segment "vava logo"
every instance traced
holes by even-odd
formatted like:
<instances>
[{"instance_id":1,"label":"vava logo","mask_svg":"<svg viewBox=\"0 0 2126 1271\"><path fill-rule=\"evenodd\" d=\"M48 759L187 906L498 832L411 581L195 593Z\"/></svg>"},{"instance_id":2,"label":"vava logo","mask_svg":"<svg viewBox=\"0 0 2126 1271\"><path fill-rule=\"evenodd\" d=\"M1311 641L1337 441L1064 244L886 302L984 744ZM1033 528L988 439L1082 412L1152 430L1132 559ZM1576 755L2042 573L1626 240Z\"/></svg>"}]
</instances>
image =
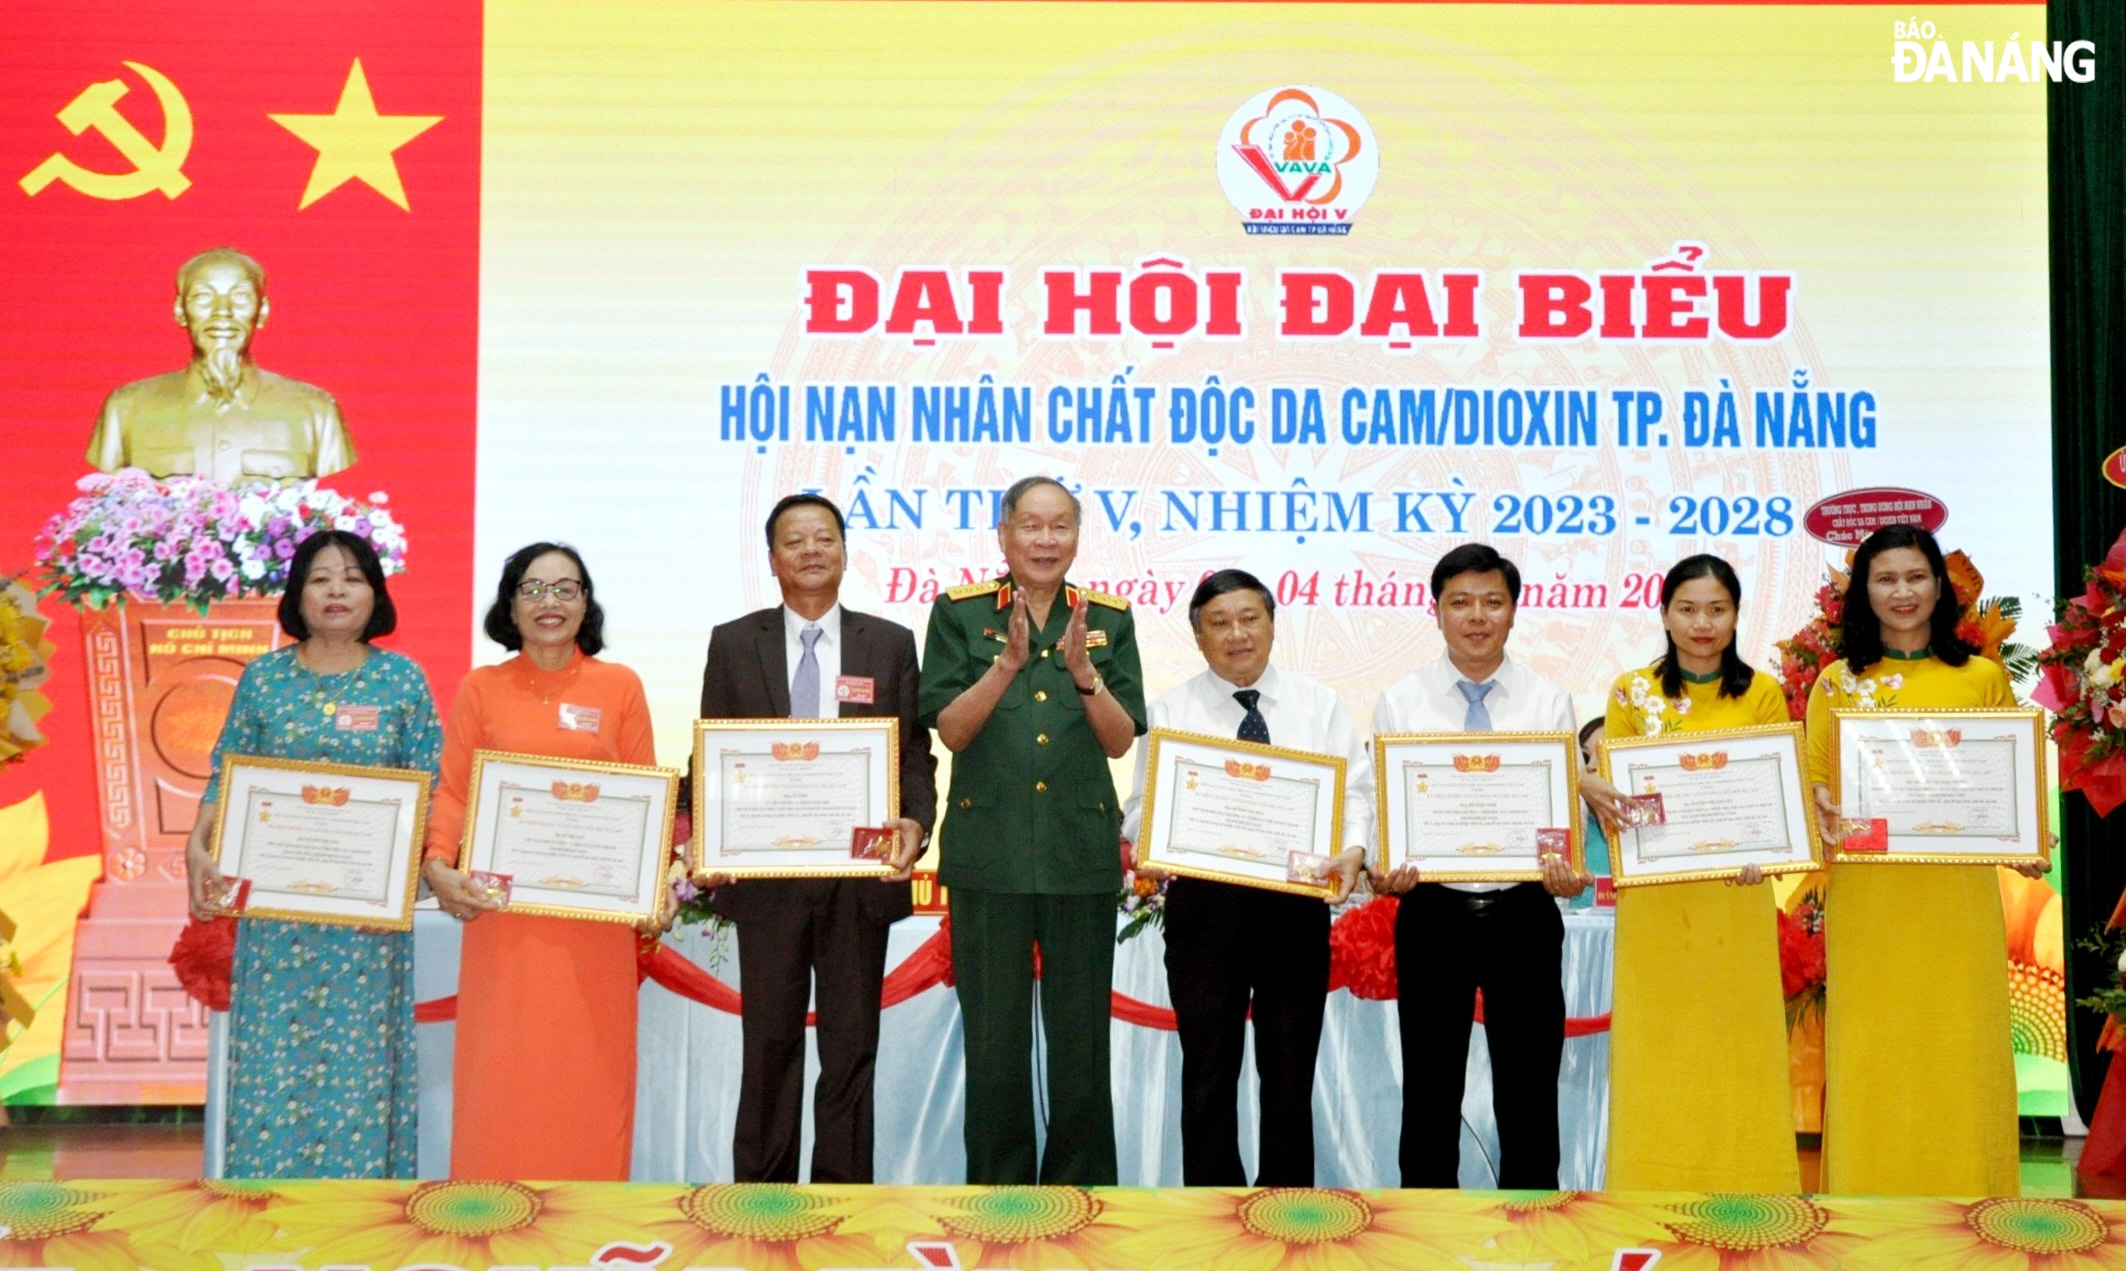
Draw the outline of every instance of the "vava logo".
<instances>
[{"instance_id":1,"label":"vava logo","mask_svg":"<svg viewBox=\"0 0 2126 1271\"><path fill-rule=\"evenodd\" d=\"M1244 216L1244 227L1249 234L1348 235L1357 211L1371 193L1379 176L1379 151L1369 124L1350 102L1323 89L1289 85L1257 94L1232 115L1219 136L1217 173L1226 196Z\"/></svg>"}]
</instances>

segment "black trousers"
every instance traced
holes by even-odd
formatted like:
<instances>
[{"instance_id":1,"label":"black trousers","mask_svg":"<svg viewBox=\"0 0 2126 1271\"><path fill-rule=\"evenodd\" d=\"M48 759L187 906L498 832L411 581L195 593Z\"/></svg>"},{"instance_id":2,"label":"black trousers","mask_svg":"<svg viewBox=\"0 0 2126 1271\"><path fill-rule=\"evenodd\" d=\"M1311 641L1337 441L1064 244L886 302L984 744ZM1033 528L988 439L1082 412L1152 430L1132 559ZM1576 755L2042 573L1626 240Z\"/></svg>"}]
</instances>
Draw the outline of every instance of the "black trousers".
<instances>
[{"instance_id":1,"label":"black trousers","mask_svg":"<svg viewBox=\"0 0 2126 1271\"><path fill-rule=\"evenodd\" d=\"M968 1183L1114 1185L1118 1177L1111 1085L1110 1034L1115 902L1111 891L1087 895L1036 895L982 892L956 887L948 891L955 983L962 1014L966 1086L963 1133ZM1046 1044L1048 1112L1046 1138L1037 1158L1032 1054L1035 1001L1034 950L1040 948L1039 1008Z\"/></svg>"},{"instance_id":2,"label":"black trousers","mask_svg":"<svg viewBox=\"0 0 2126 1271\"><path fill-rule=\"evenodd\" d=\"M1452 1189L1458 1186L1461 1109L1476 990L1483 990L1500 1151L1498 1186L1503 1189L1554 1189L1558 1186L1559 1140L1557 1083L1562 1056L1565 1009L1561 978L1563 923L1554 902L1540 884L1524 883L1502 891L1475 894L1423 883L1404 896L1398 911L1395 934L1404 1094L1400 1163L1403 1187Z\"/></svg>"},{"instance_id":3,"label":"black trousers","mask_svg":"<svg viewBox=\"0 0 2126 1271\"><path fill-rule=\"evenodd\" d=\"M753 895L737 931L742 996L743 1070L734 1136L734 1173L739 1182L798 1182L802 1135L802 1099L807 1011L817 990L816 1038L821 1068L814 1095L815 1134L810 1179L814 1183L869 1183L873 1180L874 1082L879 1033L880 995L890 924L860 913L851 887L879 885L868 880L764 880L741 883L744 888L776 891L774 904L763 904Z\"/></svg>"},{"instance_id":4,"label":"black trousers","mask_svg":"<svg viewBox=\"0 0 2126 1271\"><path fill-rule=\"evenodd\" d=\"M1169 885L1165 921L1165 966L1182 1049L1183 1182L1190 1186L1247 1186L1238 1143L1237 1096L1251 1006L1260 1094L1257 1186L1313 1186L1314 1176L1312 1097L1330 967L1328 906L1319 899L1197 879L1177 878Z\"/></svg>"}]
</instances>

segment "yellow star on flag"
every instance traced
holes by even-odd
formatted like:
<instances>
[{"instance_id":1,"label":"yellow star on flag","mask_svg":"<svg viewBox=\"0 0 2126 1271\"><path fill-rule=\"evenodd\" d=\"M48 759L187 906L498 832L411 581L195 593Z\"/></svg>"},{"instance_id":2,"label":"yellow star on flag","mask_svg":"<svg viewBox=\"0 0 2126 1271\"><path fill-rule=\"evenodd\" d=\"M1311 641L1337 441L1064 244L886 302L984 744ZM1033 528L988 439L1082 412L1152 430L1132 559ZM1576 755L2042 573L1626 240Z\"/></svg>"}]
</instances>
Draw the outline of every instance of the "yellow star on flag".
<instances>
[{"instance_id":1,"label":"yellow star on flag","mask_svg":"<svg viewBox=\"0 0 2126 1271\"><path fill-rule=\"evenodd\" d=\"M404 210L411 210L392 153L442 120L440 116L379 115L361 63L355 58L334 112L328 115L269 114L269 118L317 150L317 158L299 205L300 211L349 180L360 180Z\"/></svg>"}]
</instances>

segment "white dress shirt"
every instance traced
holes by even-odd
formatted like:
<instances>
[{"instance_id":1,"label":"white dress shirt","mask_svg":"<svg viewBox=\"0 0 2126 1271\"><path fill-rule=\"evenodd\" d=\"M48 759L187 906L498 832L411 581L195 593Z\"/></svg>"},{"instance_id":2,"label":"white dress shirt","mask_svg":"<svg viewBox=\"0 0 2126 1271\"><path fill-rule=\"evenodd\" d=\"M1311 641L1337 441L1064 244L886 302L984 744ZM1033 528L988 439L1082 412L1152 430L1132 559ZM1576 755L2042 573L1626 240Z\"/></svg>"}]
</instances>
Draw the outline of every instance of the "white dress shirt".
<instances>
[{"instance_id":1,"label":"white dress shirt","mask_svg":"<svg viewBox=\"0 0 2126 1271\"><path fill-rule=\"evenodd\" d=\"M1342 848L1366 848L1373 838L1373 769L1368 747L1333 689L1270 665L1251 687L1261 693L1257 706L1267 724L1271 745L1344 758L1346 765ZM1247 711L1232 696L1239 688L1206 670L1148 704L1147 726L1235 738ZM1123 836L1134 843L1140 830L1149 746L1138 744L1133 789L1124 804Z\"/></svg>"},{"instance_id":2,"label":"white dress shirt","mask_svg":"<svg viewBox=\"0 0 2126 1271\"><path fill-rule=\"evenodd\" d=\"M1388 686L1375 704L1373 733L1457 733L1463 731L1470 704L1456 685L1467 678L1446 655ZM1508 656L1490 678L1493 687L1483 701L1495 732L1577 732L1572 699L1562 688L1524 669ZM1504 883L1449 883L1441 885L1468 892L1497 891L1516 884Z\"/></svg>"},{"instance_id":3,"label":"white dress shirt","mask_svg":"<svg viewBox=\"0 0 2126 1271\"><path fill-rule=\"evenodd\" d=\"M790 678L789 687L794 690L796 676L804 653L802 633L807 626L817 625L823 633L814 645L814 657L819 669L819 700L822 717L833 718L840 713L835 693L836 681L842 672L840 633L842 611L837 603L818 619L807 619L787 606L782 606L785 623L786 669Z\"/></svg>"}]
</instances>

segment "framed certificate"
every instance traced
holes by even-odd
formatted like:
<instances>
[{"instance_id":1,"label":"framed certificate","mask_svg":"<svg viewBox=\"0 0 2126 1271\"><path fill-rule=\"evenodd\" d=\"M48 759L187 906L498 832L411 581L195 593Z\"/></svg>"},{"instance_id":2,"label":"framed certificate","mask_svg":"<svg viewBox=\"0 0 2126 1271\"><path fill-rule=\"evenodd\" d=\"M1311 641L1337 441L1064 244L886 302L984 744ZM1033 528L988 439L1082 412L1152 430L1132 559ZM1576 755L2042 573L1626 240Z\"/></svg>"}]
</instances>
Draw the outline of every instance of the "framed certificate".
<instances>
[{"instance_id":1,"label":"framed certificate","mask_svg":"<svg viewBox=\"0 0 2126 1271\"><path fill-rule=\"evenodd\" d=\"M506 885L508 910L592 920L632 923L655 917L664 891L680 773L669 769L481 750L474 753L466 834L458 867L467 872L494 875Z\"/></svg>"},{"instance_id":2,"label":"framed certificate","mask_svg":"<svg viewBox=\"0 0 2126 1271\"><path fill-rule=\"evenodd\" d=\"M694 744L695 872L748 877L881 877L891 872L868 832L898 819L899 719L892 717L840 719L697 719Z\"/></svg>"},{"instance_id":3,"label":"framed certificate","mask_svg":"<svg viewBox=\"0 0 2126 1271\"><path fill-rule=\"evenodd\" d=\"M218 869L237 886L239 916L411 930L431 775L419 771L233 756L225 760L214 829Z\"/></svg>"},{"instance_id":4,"label":"framed certificate","mask_svg":"<svg viewBox=\"0 0 2126 1271\"><path fill-rule=\"evenodd\" d=\"M1835 862L1998 864L2049 860L2047 773L2043 715L2036 707L1956 710L1833 710L1832 719L1835 765L1831 790L1849 831L1831 856Z\"/></svg>"},{"instance_id":5,"label":"framed certificate","mask_svg":"<svg viewBox=\"0 0 2126 1271\"><path fill-rule=\"evenodd\" d=\"M1336 883L1327 862L1342 850L1345 767L1343 758L1167 729L1149 732L1141 827L1134 861L1170 873L1318 897L1334 895Z\"/></svg>"},{"instance_id":6,"label":"framed certificate","mask_svg":"<svg viewBox=\"0 0 2126 1271\"><path fill-rule=\"evenodd\" d=\"M1800 723L1603 740L1599 748L1600 772L1626 796L1658 796L1659 817L1624 829L1611 853L1616 887L1737 877L1750 864L1767 876L1821 868L1821 851L1805 771Z\"/></svg>"},{"instance_id":7,"label":"framed certificate","mask_svg":"<svg viewBox=\"0 0 2126 1271\"><path fill-rule=\"evenodd\" d=\"M1543 878L1540 856L1553 850L1566 853L1575 871L1582 868L1582 826L1578 795L1578 749L1573 733L1523 733L1383 734L1372 739L1380 793L1378 817L1384 869L1414 864L1425 881L1529 881Z\"/></svg>"}]
</instances>

